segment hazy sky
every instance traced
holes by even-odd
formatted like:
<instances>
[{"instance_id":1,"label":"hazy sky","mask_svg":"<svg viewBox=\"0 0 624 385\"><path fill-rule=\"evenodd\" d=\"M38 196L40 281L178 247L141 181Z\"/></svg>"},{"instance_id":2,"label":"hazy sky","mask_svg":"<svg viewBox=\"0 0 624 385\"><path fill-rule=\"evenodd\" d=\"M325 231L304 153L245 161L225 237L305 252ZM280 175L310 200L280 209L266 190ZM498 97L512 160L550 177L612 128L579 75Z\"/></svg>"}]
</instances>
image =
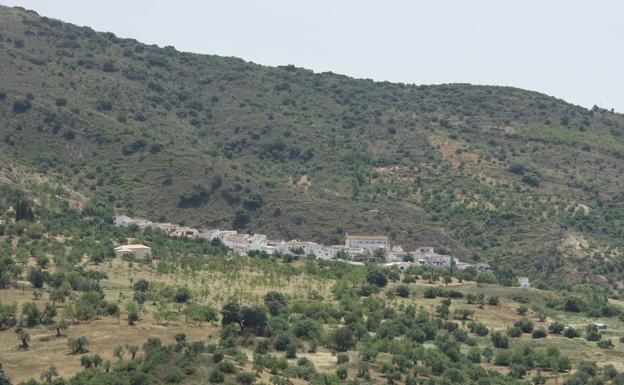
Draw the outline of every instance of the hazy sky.
<instances>
[{"instance_id":1,"label":"hazy sky","mask_svg":"<svg viewBox=\"0 0 624 385\"><path fill-rule=\"evenodd\" d=\"M4 5L17 5L36 10L40 14L148 43L174 46L179 50L239 57L261 64L278 65L292 64L318 71L331 71L356 77L420 84L461 83L508 85L539 91L588 107L595 104L624 113L624 1L618 0L379 0L246 0L201 1L197 0L110 0L102 1L68 0L0 0Z\"/></svg>"}]
</instances>

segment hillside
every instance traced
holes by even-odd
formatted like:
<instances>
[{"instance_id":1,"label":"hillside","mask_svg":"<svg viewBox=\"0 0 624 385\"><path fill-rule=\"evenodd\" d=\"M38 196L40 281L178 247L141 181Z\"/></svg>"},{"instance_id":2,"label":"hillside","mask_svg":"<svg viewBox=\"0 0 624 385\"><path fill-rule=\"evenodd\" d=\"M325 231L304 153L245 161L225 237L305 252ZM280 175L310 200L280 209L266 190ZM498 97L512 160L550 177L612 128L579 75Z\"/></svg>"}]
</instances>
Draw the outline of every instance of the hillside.
<instances>
[{"instance_id":1,"label":"hillside","mask_svg":"<svg viewBox=\"0 0 624 385\"><path fill-rule=\"evenodd\" d=\"M339 243L345 232L384 232L405 246L434 245L469 261L481 259L491 261L500 271L510 268L549 283L594 281L608 283L599 273L619 273L624 234L624 116L596 108L588 110L542 94L508 87L473 86L464 84L417 86L360 80L329 73L318 73L290 66L270 68L232 58L178 52L172 47L161 48L49 19L23 9L0 7L0 152L10 160L40 172L52 174L99 205L110 205L122 212L188 224L263 232L273 237L296 238ZM615 289L621 276L610 277Z\"/></svg>"},{"instance_id":2,"label":"hillside","mask_svg":"<svg viewBox=\"0 0 624 385\"><path fill-rule=\"evenodd\" d=\"M0 383L4 385L129 384L363 384L415 385L420 384L510 385L543 384L623 384L624 308L621 296L590 285L579 285L571 290L550 291L495 285L492 274L414 266L405 269L356 266L339 262L285 255L269 258L232 255L218 242L167 236L163 231L114 226L103 219L107 215L55 180L12 165L0 170L0 211L5 224L0 227ZM130 242L150 245L157 259L115 254L113 246ZM20 219L12 222L9 213Z\"/></svg>"}]
</instances>

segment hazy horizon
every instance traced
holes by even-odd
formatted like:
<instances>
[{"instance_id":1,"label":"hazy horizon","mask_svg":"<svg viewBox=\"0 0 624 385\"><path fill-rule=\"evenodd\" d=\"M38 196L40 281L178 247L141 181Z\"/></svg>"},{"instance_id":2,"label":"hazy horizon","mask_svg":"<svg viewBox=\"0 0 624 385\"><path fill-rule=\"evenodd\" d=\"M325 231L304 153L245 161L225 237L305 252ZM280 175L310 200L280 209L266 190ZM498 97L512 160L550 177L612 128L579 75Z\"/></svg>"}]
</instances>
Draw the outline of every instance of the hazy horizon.
<instances>
[{"instance_id":1,"label":"hazy horizon","mask_svg":"<svg viewBox=\"0 0 624 385\"><path fill-rule=\"evenodd\" d=\"M389 0L384 2L346 0L335 4L327 0L295 3L284 0L258 2L237 0L218 4L196 1L112 1L97 3L74 0L0 0L3 5L18 5L50 17L160 46L171 45L182 51L237 57L260 64L274 66L292 64L319 72L329 71L358 78L417 84L463 83L510 86L541 92L589 108L594 105L624 113L624 52L617 49L619 36L624 36L624 25L619 19L624 12L624 3L613 1L550 0L503 3L494 0L442 1L434 3Z\"/></svg>"}]
</instances>

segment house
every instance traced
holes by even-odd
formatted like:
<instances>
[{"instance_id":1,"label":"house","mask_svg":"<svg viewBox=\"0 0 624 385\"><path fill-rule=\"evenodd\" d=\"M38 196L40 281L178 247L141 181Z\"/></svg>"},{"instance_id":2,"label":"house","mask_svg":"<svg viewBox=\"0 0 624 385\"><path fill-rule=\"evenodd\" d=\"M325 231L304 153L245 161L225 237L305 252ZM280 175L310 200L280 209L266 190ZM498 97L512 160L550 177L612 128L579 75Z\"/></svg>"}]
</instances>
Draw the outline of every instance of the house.
<instances>
[{"instance_id":1,"label":"house","mask_svg":"<svg viewBox=\"0 0 624 385\"><path fill-rule=\"evenodd\" d=\"M391 262L389 263L384 264L380 267L387 268L396 268L402 271L407 269L410 266L414 264L410 262Z\"/></svg>"},{"instance_id":2,"label":"house","mask_svg":"<svg viewBox=\"0 0 624 385\"><path fill-rule=\"evenodd\" d=\"M248 240L249 242L248 247L248 251L266 251L268 244L268 239L266 235L262 234L255 234L251 236L250 236Z\"/></svg>"},{"instance_id":3,"label":"house","mask_svg":"<svg viewBox=\"0 0 624 385\"><path fill-rule=\"evenodd\" d=\"M340 249L333 246L327 246L314 243L310 242L311 246L309 246L310 252L309 254L313 254L319 259L328 260L335 259Z\"/></svg>"},{"instance_id":4,"label":"house","mask_svg":"<svg viewBox=\"0 0 624 385\"><path fill-rule=\"evenodd\" d=\"M436 254L431 255L427 255L423 258L425 266L434 267L441 267L450 268L453 260L451 256Z\"/></svg>"},{"instance_id":5,"label":"house","mask_svg":"<svg viewBox=\"0 0 624 385\"><path fill-rule=\"evenodd\" d=\"M422 247L418 248L412 252L412 255L417 256L424 256L426 255L435 254L434 249L433 247Z\"/></svg>"},{"instance_id":6,"label":"house","mask_svg":"<svg viewBox=\"0 0 624 385\"><path fill-rule=\"evenodd\" d=\"M282 241L278 242L275 246L275 250L279 253L284 254L291 254L305 256L318 252L321 245L319 245L313 242L306 242L295 240L291 240L289 241Z\"/></svg>"},{"instance_id":7,"label":"house","mask_svg":"<svg viewBox=\"0 0 624 385\"><path fill-rule=\"evenodd\" d=\"M187 227L178 227L173 231L173 235L177 237L190 238L196 238L200 232L196 229Z\"/></svg>"},{"instance_id":8,"label":"house","mask_svg":"<svg viewBox=\"0 0 624 385\"><path fill-rule=\"evenodd\" d=\"M116 216L113 222L114 225L117 226L128 226L133 220L132 218L125 215L118 215L120 216Z\"/></svg>"},{"instance_id":9,"label":"house","mask_svg":"<svg viewBox=\"0 0 624 385\"><path fill-rule=\"evenodd\" d=\"M113 222L115 226L126 226L135 225L141 229L144 229L149 227L153 227L155 224L149 220L136 218L132 218L128 216L124 215L116 216Z\"/></svg>"},{"instance_id":10,"label":"house","mask_svg":"<svg viewBox=\"0 0 624 385\"><path fill-rule=\"evenodd\" d=\"M347 260L339 259L334 260L337 262L342 262L350 265L357 266L364 266L366 265L362 262Z\"/></svg>"},{"instance_id":11,"label":"house","mask_svg":"<svg viewBox=\"0 0 624 385\"><path fill-rule=\"evenodd\" d=\"M214 239L219 238L219 233L221 232L217 229L211 229L213 230L200 231L199 235L198 233L198 238L200 238L205 239L210 241Z\"/></svg>"},{"instance_id":12,"label":"house","mask_svg":"<svg viewBox=\"0 0 624 385\"><path fill-rule=\"evenodd\" d=\"M123 245L117 247L114 249L116 257L120 258L125 255L129 254L133 255L135 259L140 260L148 259L152 256L150 247L143 245Z\"/></svg>"},{"instance_id":13,"label":"house","mask_svg":"<svg viewBox=\"0 0 624 385\"><path fill-rule=\"evenodd\" d=\"M345 240L345 247L351 249L363 249L367 251L373 251L380 248L390 249L389 241L387 236L356 235L348 235L347 233Z\"/></svg>"},{"instance_id":14,"label":"house","mask_svg":"<svg viewBox=\"0 0 624 385\"><path fill-rule=\"evenodd\" d=\"M462 271L472 266L471 264L464 262L457 261L455 264L455 267L458 269L456 270Z\"/></svg>"},{"instance_id":15,"label":"house","mask_svg":"<svg viewBox=\"0 0 624 385\"><path fill-rule=\"evenodd\" d=\"M532 287L530 285L529 278L527 277L518 277L518 282L521 288L528 288Z\"/></svg>"},{"instance_id":16,"label":"house","mask_svg":"<svg viewBox=\"0 0 624 385\"><path fill-rule=\"evenodd\" d=\"M162 231L166 233L170 233L174 231L177 227L177 225L169 223L155 223L153 227L154 228Z\"/></svg>"},{"instance_id":17,"label":"house","mask_svg":"<svg viewBox=\"0 0 624 385\"><path fill-rule=\"evenodd\" d=\"M238 234L237 231L233 230L217 230L216 235L216 237L220 239L222 242L229 236Z\"/></svg>"},{"instance_id":18,"label":"house","mask_svg":"<svg viewBox=\"0 0 624 385\"><path fill-rule=\"evenodd\" d=\"M144 219L134 219L132 222L142 230L153 227L155 224L152 222L148 220Z\"/></svg>"},{"instance_id":19,"label":"house","mask_svg":"<svg viewBox=\"0 0 624 385\"><path fill-rule=\"evenodd\" d=\"M393 246L387 256L386 259L390 261L396 261L398 262L403 261L404 258L408 256L408 253L399 245L395 246Z\"/></svg>"},{"instance_id":20,"label":"house","mask_svg":"<svg viewBox=\"0 0 624 385\"><path fill-rule=\"evenodd\" d=\"M241 254L245 254L251 251L265 251L267 247L267 236L260 234L255 234L251 236L247 234L242 234L234 233L228 235L224 237L222 241L224 245Z\"/></svg>"}]
</instances>

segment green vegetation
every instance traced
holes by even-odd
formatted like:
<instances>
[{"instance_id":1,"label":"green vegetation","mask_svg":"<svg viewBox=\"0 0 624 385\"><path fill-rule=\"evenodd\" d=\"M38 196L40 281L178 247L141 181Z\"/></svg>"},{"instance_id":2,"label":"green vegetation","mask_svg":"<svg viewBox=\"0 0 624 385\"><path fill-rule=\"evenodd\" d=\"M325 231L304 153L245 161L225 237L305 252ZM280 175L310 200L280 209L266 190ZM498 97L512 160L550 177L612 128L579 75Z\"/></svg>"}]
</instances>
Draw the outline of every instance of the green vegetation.
<instances>
[{"instance_id":1,"label":"green vegetation","mask_svg":"<svg viewBox=\"0 0 624 385\"><path fill-rule=\"evenodd\" d=\"M505 282L506 276L498 272L485 279L476 272L412 267L404 270L354 266L295 255L231 257L222 245L201 240L171 238L158 231L111 226L109 206L92 201L74 209L62 203L73 195L60 185L40 185L25 177L22 183L28 190L16 186L0 202L6 208L19 198L32 210L33 219L8 220L5 239L0 245L0 259L5 271L5 290L18 290L21 279L28 279L34 300L24 299L19 305L0 303L0 325L17 333L13 347L20 354L36 354L41 345L57 338L64 342L63 357L80 363L80 370L70 377L58 377L60 362L41 370L39 378L43 383L67 384L140 383L195 383L207 380L212 383L286 383L290 378L312 383L408 383L517 384L562 378L566 384L594 377L613 383L623 375L609 366L590 374L575 352L578 343L588 344L616 361L619 357L614 339L623 327L602 331L586 317L606 317L619 326L622 309L607 298L616 294L598 286L582 285L559 291L533 291L481 283L492 280ZM331 284L326 296L308 289L303 297L282 292L277 281L265 280L271 289L262 294L240 293L217 304L208 279L200 289L183 279L176 286L140 276L127 283L128 294L116 301L105 294L112 277L102 271L114 262L111 240L123 242L130 238L149 245L161 259L157 266L148 261L123 261L127 269L141 271L136 266L154 271L154 277L200 276L203 271L228 273L230 285L236 280L233 272L248 269L288 280L304 275ZM109 352L98 351L98 341L84 335L82 326L99 320L133 330L153 324L176 331L169 345L155 337L136 345L117 340ZM189 338L185 331L203 327L218 331L215 337ZM319 351L333 355L329 369L312 360ZM501 312L514 317L513 325L502 325L496 320ZM30 336L48 330L51 335L36 339ZM43 227L41 233L28 231L35 223ZM573 326L563 319L584 317Z\"/></svg>"},{"instance_id":2,"label":"green vegetation","mask_svg":"<svg viewBox=\"0 0 624 385\"><path fill-rule=\"evenodd\" d=\"M462 85L416 86L359 80L328 73L318 74L291 66L268 68L237 59L178 52L170 47L160 48L52 20L21 9L1 7L0 12L0 58L4 71L0 80L1 152L13 161L58 176L73 189L95 199L94 212L102 203L133 214L196 225L262 232L272 236L315 240L329 243L340 242L345 232L384 232L406 247L433 245L469 261L486 260L503 272L521 267L538 287L583 282L588 279L605 284L623 278L620 263L624 224L623 174L624 164L624 118L599 108L588 110L536 93L511 88ZM575 246L570 237L587 246ZM20 216L31 214L20 209Z\"/></svg>"},{"instance_id":3,"label":"green vegetation","mask_svg":"<svg viewBox=\"0 0 624 385\"><path fill-rule=\"evenodd\" d=\"M268 68L234 59L189 54L152 46L52 20L18 8L0 7L0 115L0 220L0 341L3 353L26 366L44 351L60 360L34 371L40 382L58 384L283 384L296 383L329 384L544 384L624 384L620 347L624 340L624 312L622 305L624 217L624 117L597 108L587 110L535 93L509 88L460 85L414 86L357 80L329 73L317 74L291 66ZM472 262L489 261L494 272L413 267L403 270L308 259L301 250L270 257L265 253L237 257L219 242L173 238L158 230L111 226L115 212L185 223L263 232L275 236L339 243L345 232L383 232L404 246L429 245ZM157 260L137 261L130 256L115 258L113 246L130 242L148 244ZM538 289L516 289L517 276L527 274ZM3 368L0 364L0 385L12 383ZM102 340L114 343L103 352Z\"/></svg>"}]
</instances>

